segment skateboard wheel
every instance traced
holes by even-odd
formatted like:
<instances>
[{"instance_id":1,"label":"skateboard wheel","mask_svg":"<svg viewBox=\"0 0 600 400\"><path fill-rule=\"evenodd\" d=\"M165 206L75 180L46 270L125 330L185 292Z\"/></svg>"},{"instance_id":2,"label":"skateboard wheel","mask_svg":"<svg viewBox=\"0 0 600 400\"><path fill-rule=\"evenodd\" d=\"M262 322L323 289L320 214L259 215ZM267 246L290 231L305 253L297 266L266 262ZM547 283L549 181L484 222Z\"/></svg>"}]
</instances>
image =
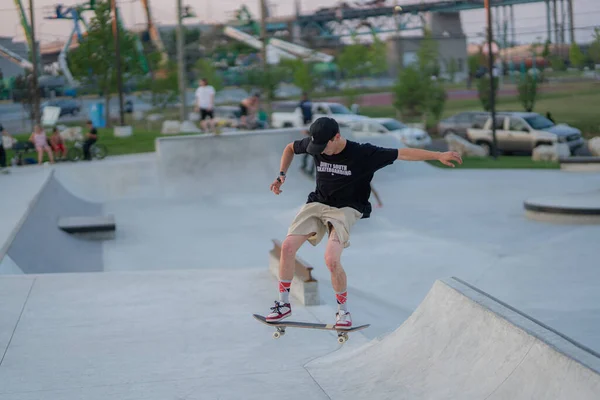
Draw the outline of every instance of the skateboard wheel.
<instances>
[{"instance_id":1,"label":"skateboard wheel","mask_svg":"<svg viewBox=\"0 0 600 400\"><path fill-rule=\"evenodd\" d=\"M346 342L347 339L343 336L339 336L338 339L338 343L342 344Z\"/></svg>"},{"instance_id":2,"label":"skateboard wheel","mask_svg":"<svg viewBox=\"0 0 600 400\"><path fill-rule=\"evenodd\" d=\"M273 337L274 339L278 339L280 338L282 334L279 332L277 331L273 333Z\"/></svg>"}]
</instances>

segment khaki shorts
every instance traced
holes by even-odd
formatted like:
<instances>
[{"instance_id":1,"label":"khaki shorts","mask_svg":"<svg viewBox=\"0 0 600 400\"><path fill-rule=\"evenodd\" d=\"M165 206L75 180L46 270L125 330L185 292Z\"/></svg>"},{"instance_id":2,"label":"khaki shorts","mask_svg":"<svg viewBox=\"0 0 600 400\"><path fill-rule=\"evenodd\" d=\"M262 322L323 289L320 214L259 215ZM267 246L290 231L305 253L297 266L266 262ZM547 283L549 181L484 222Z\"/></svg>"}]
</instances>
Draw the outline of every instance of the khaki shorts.
<instances>
[{"instance_id":1,"label":"khaki shorts","mask_svg":"<svg viewBox=\"0 0 600 400\"><path fill-rule=\"evenodd\" d=\"M316 202L305 204L298 213L289 228L288 235L307 235L314 233L308 240L315 247L329 231L329 223L333 226L338 237L344 248L349 247L350 243L349 241L351 228L362 217L362 213L350 207L336 208Z\"/></svg>"}]
</instances>

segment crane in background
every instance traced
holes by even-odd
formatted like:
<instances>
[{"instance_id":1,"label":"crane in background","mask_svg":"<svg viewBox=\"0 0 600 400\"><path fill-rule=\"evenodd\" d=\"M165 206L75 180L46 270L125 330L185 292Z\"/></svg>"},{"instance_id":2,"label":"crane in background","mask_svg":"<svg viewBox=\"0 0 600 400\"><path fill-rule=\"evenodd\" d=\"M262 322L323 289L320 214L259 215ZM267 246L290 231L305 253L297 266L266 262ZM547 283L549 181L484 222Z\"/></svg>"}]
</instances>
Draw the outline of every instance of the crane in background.
<instances>
[{"instance_id":1,"label":"crane in background","mask_svg":"<svg viewBox=\"0 0 600 400\"><path fill-rule=\"evenodd\" d=\"M87 24L81 14L85 11L94 9L94 0L89 3L73 6L65 9L62 4L45 8L44 17L45 19L56 20L73 20L73 29L59 54L58 61L59 66L69 84L75 87L79 84L73 77L68 67L67 58L67 54L72 42L72 41L76 34L79 45L84 41L84 35L80 29L79 24L81 22L87 32Z\"/></svg>"},{"instance_id":2,"label":"crane in background","mask_svg":"<svg viewBox=\"0 0 600 400\"><path fill-rule=\"evenodd\" d=\"M33 39L32 30L24 7L20 0L14 0L14 2L18 12L21 26L25 37L29 53L29 60L30 68L34 68L30 61L33 59L32 54L32 49L37 48L34 46ZM38 67L38 71L42 72L41 63L41 57L38 48L37 61ZM9 60L12 60L12 57L8 57Z\"/></svg>"},{"instance_id":3,"label":"crane in background","mask_svg":"<svg viewBox=\"0 0 600 400\"><path fill-rule=\"evenodd\" d=\"M329 63L333 61L333 56L302 46L275 38L268 40L267 47L267 62L271 64L277 64L282 59L296 59L300 58L309 61L322 62ZM224 30L224 34L233 39L238 40L258 50L262 49L262 41L253 36L231 26L227 26ZM246 6L242 5L235 13L237 20L242 27L247 27L252 31L254 35L260 36L260 24L255 20Z\"/></svg>"}]
</instances>

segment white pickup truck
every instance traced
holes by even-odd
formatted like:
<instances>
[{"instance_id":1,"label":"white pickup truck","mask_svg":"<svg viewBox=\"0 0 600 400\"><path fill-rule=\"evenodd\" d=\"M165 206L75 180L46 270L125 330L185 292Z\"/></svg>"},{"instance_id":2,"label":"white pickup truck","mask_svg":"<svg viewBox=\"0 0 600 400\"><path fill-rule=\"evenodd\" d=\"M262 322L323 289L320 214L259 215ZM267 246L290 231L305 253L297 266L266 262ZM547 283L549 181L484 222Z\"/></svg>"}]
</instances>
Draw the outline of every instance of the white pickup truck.
<instances>
[{"instance_id":1,"label":"white pickup truck","mask_svg":"<svg viewBox=\"0 0 600 400\"><path fill-rule=\"evenodd\" d=\"M303 117L302 112L299 106L299 102L285 101L287 102L278 102L273 104L273 111L271 117L271 124L273 128L280 128L303 127ZM356 114L343 105L338 103L324 102L312 102L313 121L320 117L328 116L335 119L339 124L343 124L361 120L369 119L369 117Z\"/></svg>"},{"instance_id":2,"label":"white pickup truck","mask_svg":"<svg viewBox=\"0 0 600 400\"><path fill-rule=\"evenodd\" d=\"M517 112L501 112L496 115L496 138L499 150L505 152L532 152L534 148L540 145L550 145L556 143L562 143L567 144L572 154L578 148L584 145L584 140L579 129L563 124L557 125L545 117L537 113ZM467 139L471 142L481 146L489 152L493 142L491 124L491 117L477 118L473 126L467 129Z\"/></svg>"}]
</instances>

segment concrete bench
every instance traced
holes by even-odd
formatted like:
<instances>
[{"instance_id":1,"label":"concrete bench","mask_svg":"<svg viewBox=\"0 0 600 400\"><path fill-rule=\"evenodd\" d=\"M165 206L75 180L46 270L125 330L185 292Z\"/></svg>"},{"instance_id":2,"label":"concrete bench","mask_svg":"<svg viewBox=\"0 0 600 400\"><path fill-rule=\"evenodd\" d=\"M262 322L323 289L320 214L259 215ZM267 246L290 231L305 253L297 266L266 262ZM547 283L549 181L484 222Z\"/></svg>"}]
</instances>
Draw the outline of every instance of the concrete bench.
<instances>
[{"instance_id":1,"label":"concrete bench","mask_svg":"<svg viewBox=\"0 0 600 400\"><path fill-rule=\"evenodd\" d=\"M306 262L297 257L296 258L294 277L291 286L290 294L298 299L303 305L308 306L319 305L318 282L312 276L312 272L313 268ZM274 247L270 252L270 259L269 268L272 274L279 280L279 266L281 251L281 242L273 238Z\"/></svg>"},{"instance_id":2,"label":"concrete bench","mask_svg":"<svg viewBox=\"0 0 600 400\"><path fill-rule=\"evenodd\" d=\"M61 217L58 221L58 227L65 232L90 239L113 239L116 228L115 218L112 214L107 216L93 216Z\"/></svg>"},{"instance_id":3,"label":"concrete bench","mask_svg":"<svg viewBox=\"0 0 600 400\"><path fill-rule=\"evenodd\" d=\"M569 171L578 171L587 172L600 171L600 157L592 156L580 156L576 157L568 157L559 159L561 169Z\"/></svg>"}]
</instances>

